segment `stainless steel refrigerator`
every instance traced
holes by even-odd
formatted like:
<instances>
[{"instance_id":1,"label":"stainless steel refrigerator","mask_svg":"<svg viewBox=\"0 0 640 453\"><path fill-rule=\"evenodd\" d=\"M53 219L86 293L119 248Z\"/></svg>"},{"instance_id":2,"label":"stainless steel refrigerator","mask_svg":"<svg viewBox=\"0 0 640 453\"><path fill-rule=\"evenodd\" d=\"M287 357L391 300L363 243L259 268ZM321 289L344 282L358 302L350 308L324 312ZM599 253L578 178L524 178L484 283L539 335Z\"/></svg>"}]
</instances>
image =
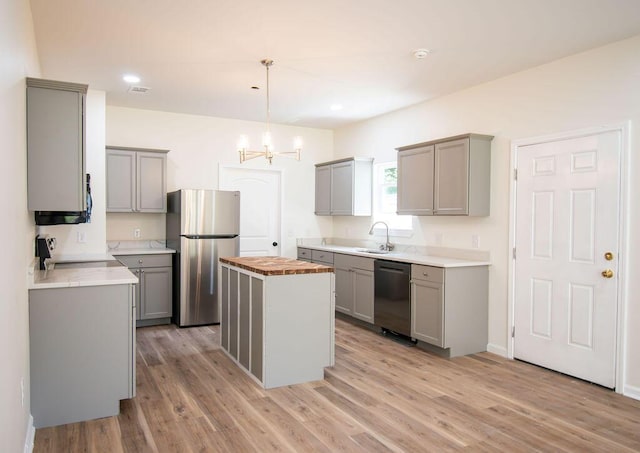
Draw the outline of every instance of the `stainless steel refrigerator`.
<instances>
[{"instance_id":1,"label":"stainless steel refrigerator","mask_svg":"<svg viewBox=\"0 0 640 453\"><path fill-rule=\"evenodd\" d=\"M174 273L173 280L173 322L182 327L220 323L218 300L218 257L239 256L239 231L240 193L236 191L223 191L188 189L183 189L167 194L167 207L166 224L167 246L176 250L173 260Z\"/></svg>"}]
</instances>

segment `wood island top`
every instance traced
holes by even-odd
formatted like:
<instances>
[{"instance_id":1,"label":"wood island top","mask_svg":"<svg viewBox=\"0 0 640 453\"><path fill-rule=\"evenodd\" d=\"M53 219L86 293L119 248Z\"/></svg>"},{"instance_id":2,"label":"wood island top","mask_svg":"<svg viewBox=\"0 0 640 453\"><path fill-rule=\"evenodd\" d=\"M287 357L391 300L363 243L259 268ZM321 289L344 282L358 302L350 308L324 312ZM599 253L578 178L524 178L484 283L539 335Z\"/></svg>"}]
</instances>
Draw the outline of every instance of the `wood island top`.
<instances>
[{"instance_id":1,"label":"wood island top","mask_svg":"<svg viewBox=\"0 0 640 453\"><path fill-rule=\"evenodd\" d=\"M334 271L332 267L324 265L301 261L294 259L275 256L260 256L258 257L223 257L219 258L220 262L231 265L266 276L298 274L319 273L326 273Z\"/></svg>"}]
</instances>

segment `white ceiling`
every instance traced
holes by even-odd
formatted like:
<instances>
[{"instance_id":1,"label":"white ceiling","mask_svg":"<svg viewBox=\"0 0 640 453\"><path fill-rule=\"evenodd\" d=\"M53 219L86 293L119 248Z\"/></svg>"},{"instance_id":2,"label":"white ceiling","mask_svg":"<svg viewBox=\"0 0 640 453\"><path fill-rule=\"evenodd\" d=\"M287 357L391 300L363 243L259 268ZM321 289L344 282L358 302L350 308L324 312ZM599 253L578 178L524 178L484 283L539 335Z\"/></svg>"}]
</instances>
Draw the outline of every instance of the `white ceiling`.
<instances>
[{"instance_id":1,"label":"white ceiling","mask_svg":"<svg viewBox=\"0 0 640 453\"><path fill-rule=\"evenodd\" d=\"M270 72L272 122L323 128L333 128L395 110L640 33L640 0L150 0L30 0L43 78L90 84L91 88L106 91L109 105L263 121L266 114L265 70L259 60L268 57L276 61ZM152 88L147 94L131 94L121 76L132 72L143 78L138 85ZM419 47L433 50L425 60L415 60L411 52ZM332 111L329 106L338 103L345 107L340 111ZM255 85L264 88L258 91L250 88Z\"/></svg>"}]
</instances>

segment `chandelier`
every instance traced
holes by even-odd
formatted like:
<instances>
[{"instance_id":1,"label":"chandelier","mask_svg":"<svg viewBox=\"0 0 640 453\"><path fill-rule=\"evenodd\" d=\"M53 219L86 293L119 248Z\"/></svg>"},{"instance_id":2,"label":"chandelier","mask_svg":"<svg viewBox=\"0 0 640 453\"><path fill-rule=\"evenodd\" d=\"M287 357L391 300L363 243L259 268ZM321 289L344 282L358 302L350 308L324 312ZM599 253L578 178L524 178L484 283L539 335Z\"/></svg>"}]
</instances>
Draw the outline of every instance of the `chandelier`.
<instances>
[{"instance_id":1,"label":"chandelier","mask_svg":"<svg viewBox=\"0 0 640 453\"><path fill-rule=\"evenodd\" d=\"M238 149L241 163L257 157L264 156L271 165L273 157L278 156L293 158L299 161L302 148L302 141L301 137L294 137L293 151L285 151L275 152L274 150L270 128L270 102L269 79L269 69L275 62L270 59L264 59L260 62L266 69L266 107L267 119L266 124L267 128L262 137L262 147L265 149L260 151L249 150L249 141L246 135L241 136L238 143Z\"/></svg>"}]
</instances>

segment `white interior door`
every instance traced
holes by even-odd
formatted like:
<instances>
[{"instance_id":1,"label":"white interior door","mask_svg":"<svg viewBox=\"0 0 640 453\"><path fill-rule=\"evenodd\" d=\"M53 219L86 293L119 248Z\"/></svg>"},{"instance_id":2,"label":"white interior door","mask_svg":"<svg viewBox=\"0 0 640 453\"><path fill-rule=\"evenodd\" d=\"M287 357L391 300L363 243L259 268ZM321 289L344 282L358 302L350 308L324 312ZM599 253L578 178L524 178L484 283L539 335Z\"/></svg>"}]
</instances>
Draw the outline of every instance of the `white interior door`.
<instances>
[{"instance_id":1,"label":"white interior door","mask_svg":"<svg viewBox=\"0 0 640 453\"><path fill-rule=\"evenodd\" d=\"M515 229L516 239L514 321L514 357L612 388L615 384L618 269L618 239L621 137L618 130L582 137L518 147L517 152L516 224ZM611 271L608 277L602 274Z\"/></svg>"},{"instance_id":2,"label":"white interior door","mask_svg":"<svg viewBox=\"0 0 640 453\"><path fill-rule=\"evenodd\" d=\"M222 167L220 171L220 179L219 186L221 190L240 190L240 256L280 256L281 206L281 173L277 171L227 167Z\"/></svg>"}]
</instances>

